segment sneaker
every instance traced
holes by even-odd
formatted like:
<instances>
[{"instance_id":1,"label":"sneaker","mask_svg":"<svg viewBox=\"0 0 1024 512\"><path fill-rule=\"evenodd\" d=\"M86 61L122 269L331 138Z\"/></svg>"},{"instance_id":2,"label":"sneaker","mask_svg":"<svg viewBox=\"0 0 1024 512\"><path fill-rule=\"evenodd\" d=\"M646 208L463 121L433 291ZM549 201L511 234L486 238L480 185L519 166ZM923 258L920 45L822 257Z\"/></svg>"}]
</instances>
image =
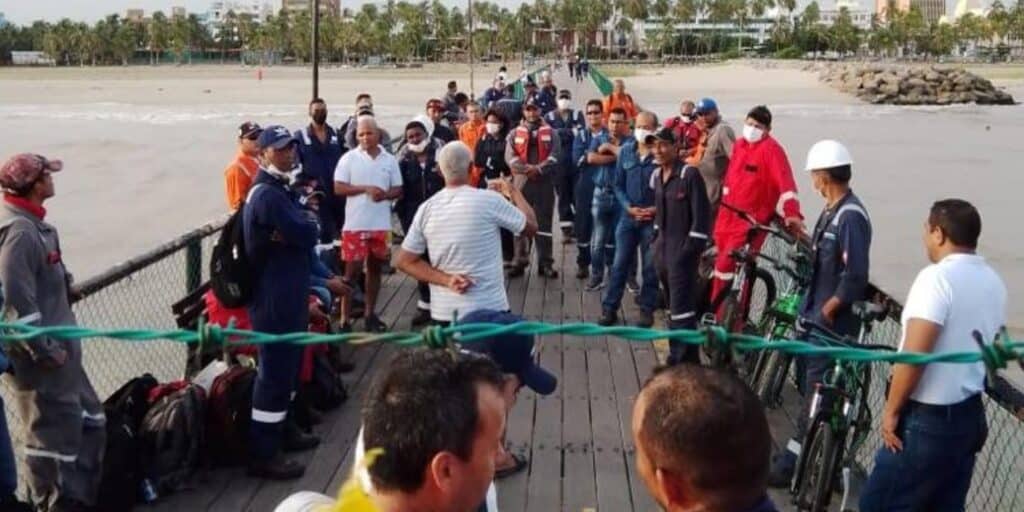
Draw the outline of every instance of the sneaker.
<instances>
[{"instance_id":1,"label":"sneaker","mask_svg":"<svg viewBox=\"0 0 1024 512\"><path fill-rule=\"evenodd\" d=\"M618 323L618 317L616 311L607 310L602 313L602 315L597 323L602 326L610 326L614 325Z\"/></svg>"},{"instance_id":2,"label":"sneaker","mask_svg":"<svg viewBox=\"0 0 1024 512\"><path fill-rule=\"evenodd\" d=\"M599 276L595 274L590 279L584 288L587 291L597 291L602 289L605 287L605 283L603 279Z\"/></svg>"},{"instance_id":3,"label":"sneaker","mask_svg":"<svg viewBox=\"0 0 1024 512\"><path fill-rule=\"evenodd\" d=\"M525 270L526 266L521 264L514 264L510 269L508 273L508 278L517 278L521 277L525 274Z\"/></svg>"},{"instance_id":4,"label":"sneaker","mask_svg":"<svg viewBox=\"0 0 1024 512\"><path fill-rule=\"evenodd\" d=\"M429 324L432 320L430 310L426 309L421 309L417 308L417 313L415 317L411 320L411 326L414 328L418 328Z\"/></svg>"},{"instance_id":5,"label":"sneaker","mask_svg":"<svg viewBox=\"0 0 1024 512\"><path fill-rule=\"evenodd\" d=\"M648 328L652 327L654 322L653 313L649 311L641 310L639 314L639 318L635 323L635 327Z\"/></svg>"},{"instance_id":6,"label":"sneaker","mask_svg":"<svg viewBox=\"0 0 1024 512\"><path fill-rule=\"evenodd\" d=\"M303 432L293 421L286 421L285 428L285 438L282 446L284 451L289 452L299 452L311 450L319 446L321 441L319 437L315 435Z\"/></svg>"},{"instance_id":7,"label":"sneaker","mask_svg":"<svg viewBox=\"0 0 1024 512\"><path fill-rule=\"evenodd\" d=\"M630 293L634 295L638 295L640 290L640 286L636 278L637 277L631 277L627 279L626 288Z\"/></svg>"},{"instance_id":8,"label":"sneaker","mask_svg":"<svg viewBox=\"0 0 1024 512\"><path fill-rule=\"evenodd\" d=\"M251 461L248 466L247 470L248 476L273 480L291 480L299 478L305 473L305 466L299 462L285 458L280 454L270 459L263 461Z\"/></svg>"},{"instance_id":9,"label":"sneaker","mask_svg":"<svg viewBox=\"0 0 1024 512\"><path fill-rule=\"evenodd\" d=\"M549 279L553 279L558 278L559 274L553 267L549 266L542 266L538 268L538 276Z\"/></svg>"},{"instance_id":10,"label":"sneaker","mask_svg":"<svg viewBox=\"0 0 1024 512\"><path fill-rule=\"evenodd\" d=\"M789 488L793 479L797 459L797 455L786 448L783 452L774 454L771 459L770 468L767 483L769 487L782 489Z\"/></svg>"},{"instance_id":11,"label":"sneaker","mask_svg":"<svg viewBox=\"0 0 1024 512\"><path fill-rule=\"evenodd\" d=\"M378 333L387 332L388 328L386 324L381 321L375 314L369 314L364 321L364 328L366 332L374 333Z\"/></svg>"},{"instance_id":12,"label":"sneaker","mask_svg":"<svg viewBox=\"0 0 1024 512\"><path fill-rule=\"evenodd\" d=\"M576 279L587 279L589 276L589 267L585 266L578 266L576 274Z\"/></svg>"}]
</instances>

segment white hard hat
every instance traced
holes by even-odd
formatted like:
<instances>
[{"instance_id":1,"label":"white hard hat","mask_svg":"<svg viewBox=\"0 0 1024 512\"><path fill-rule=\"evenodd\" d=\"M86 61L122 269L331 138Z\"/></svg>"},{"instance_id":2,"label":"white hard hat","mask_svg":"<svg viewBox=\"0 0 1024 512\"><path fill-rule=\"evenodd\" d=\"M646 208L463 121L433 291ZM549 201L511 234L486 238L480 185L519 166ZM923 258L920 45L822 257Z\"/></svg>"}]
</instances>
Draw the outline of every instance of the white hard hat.
<instances>
[{"instance_id":1,"label":"white hard hat","mask_svg":"<svg viewBox=\"0 0 1024 512\"><path fill-rule=\"evenodd\" d=\"M273 512L313 512L325 510L329 510L336 503L333 499L327 496L317 493L309 491L300 491L288 497L275 508Z\"/></svg>"},{"instance_id":2,"label":"white hard hat","mask_svg":"<svg viewBox=\"0 0 1024 512\"><path fill-rule=\"evenodd\" d=\"M845 146L839 142L834 140L822 140L813 145L808 152L805 169L808 172L816 170L826 169L846 165L851 165L853 162L851 155Z\"/></svg>"},{"instance_id":3,"label":"white hard hat","mask_svg":"<svg viewBox=\"0 0 1024 512\"><path fill-rule=\"evenodd\" d=\"M413 118L412 121L421 123L425 128L428 139L432 137L435 127L434 123L429 117L424 114L420 114Z\"/></svg>"}]
</instances>

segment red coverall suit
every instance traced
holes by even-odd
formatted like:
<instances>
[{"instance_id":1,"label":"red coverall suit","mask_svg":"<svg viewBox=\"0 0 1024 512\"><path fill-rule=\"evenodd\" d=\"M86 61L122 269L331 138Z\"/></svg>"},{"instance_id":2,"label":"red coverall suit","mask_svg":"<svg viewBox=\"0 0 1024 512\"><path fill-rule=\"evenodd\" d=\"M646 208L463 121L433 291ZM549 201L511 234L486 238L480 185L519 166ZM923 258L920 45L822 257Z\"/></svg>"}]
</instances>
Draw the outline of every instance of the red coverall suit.
<instances>
[{"instance_id":1,"label":"red coverall suit","mask_svg":"<svg viewBox=\"0 0 1024 512\"><path fill-rule=\"evenodd\" d=\"M790 165L784 150L776 140L766 133L758 142L752 143L743 138L736 140L723 183L722 202L748 213L762 224L768 224L776 212L784 218L803 218L797 198L797 190ZM712 301L724 287L729 286L737 266L729 254L744 244L749 224L732 211L723 207L718 210L713 236L717 250L711 299ZM762 233L754 242L753 250L759 250L765 238Z\"/></svg>"}]
</instances>

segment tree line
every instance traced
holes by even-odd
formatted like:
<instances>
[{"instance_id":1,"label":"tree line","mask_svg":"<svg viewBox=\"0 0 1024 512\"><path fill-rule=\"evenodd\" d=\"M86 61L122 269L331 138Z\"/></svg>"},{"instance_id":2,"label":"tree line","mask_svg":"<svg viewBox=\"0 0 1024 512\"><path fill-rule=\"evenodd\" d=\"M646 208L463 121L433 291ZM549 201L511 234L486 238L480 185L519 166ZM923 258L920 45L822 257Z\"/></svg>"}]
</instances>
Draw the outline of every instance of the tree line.
<instances>
[{"instance_id":1,"label":"tree line","mask_svg":"<svg viewBox=\"0 0 1024 512\"><path fill-rule=\"evenodd\" d=\"M390 0L382 4L365 4L359 10L321 16L320 59L329 62L363 62L374 55L388 61L432 61L465 59L471 50L476 58L513 59L524 54L549 55L571 46L591 58L624 57L660 57L755 50L781 57L794 57L831 52L838 55L911 56L940 56L972 49L978 53L1003 51L1024 42L1024 0L1018 0L1010 8L996 0L985 17L969 13L951 23L928 22L917 8L904 12L891 8L883 19L874 15L869 29L858 28L844 8L832 24L823 23L820 4L812 2L797 14L795 0L534 0L511 10L487 1L474 2L470 12L433 0L416 3ZM168 16L158 10L140 23L112 14L91 25L66 19L53 23L38 21L26 26L8 24L0 28L0 62L9 59L11 50L42 50L59 65L109 65L172 60L184 64L200 54L206 60L238 60L244 53L262 61L293 60L303 62L311 59L312 20L308 11L280 11L260 23L250 15L228 12L212 30L196 15ZM754 21L771 24L770 38L765 45L755 45L754 36L735 38L736 27L742 31ZM600 47L594 34L609 25L612 29L612 48ZM732 26L715 30L681 30L680 25L697 20L709 26ZM644 45L633 31L636 21L648 26ZM777 7L776 17L765 21L767 11Z\"/></svg>"}]
</instances>

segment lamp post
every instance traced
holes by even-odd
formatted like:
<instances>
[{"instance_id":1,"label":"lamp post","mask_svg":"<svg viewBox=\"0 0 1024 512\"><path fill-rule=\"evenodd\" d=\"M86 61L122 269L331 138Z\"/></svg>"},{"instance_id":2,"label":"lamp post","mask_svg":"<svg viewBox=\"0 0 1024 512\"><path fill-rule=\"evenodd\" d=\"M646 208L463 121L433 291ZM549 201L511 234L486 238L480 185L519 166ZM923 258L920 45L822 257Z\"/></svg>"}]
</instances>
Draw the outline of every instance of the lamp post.
<instances>
[{"instance_id":1,"label":"lamp post","mask_svg":"<svg viewBox=\"0 0 1024 512\"><path fill-rule=\"evenodd\" d=\"M319 8L320 0L311 0L312 14L312 64L313 68L312 81L312 95L313 99L319 97L318 91L319 69L318 71L319 61L319 24L320 10Z\"/></svg>"},{"instance_id":2,"label":"lamp post","mask_svg":"<svg viewBox=\"0 0 1024 512\"><path fill-rule=\"evenodd\" d=\"M468 6L467 10L468 14L468 22L469 26L468 35L469 62L470 68L470 98L475 100L474 64L474 43L473 39L474 33L473 4L473 0L468 0Z\"/></svg>"}]
</instances>

